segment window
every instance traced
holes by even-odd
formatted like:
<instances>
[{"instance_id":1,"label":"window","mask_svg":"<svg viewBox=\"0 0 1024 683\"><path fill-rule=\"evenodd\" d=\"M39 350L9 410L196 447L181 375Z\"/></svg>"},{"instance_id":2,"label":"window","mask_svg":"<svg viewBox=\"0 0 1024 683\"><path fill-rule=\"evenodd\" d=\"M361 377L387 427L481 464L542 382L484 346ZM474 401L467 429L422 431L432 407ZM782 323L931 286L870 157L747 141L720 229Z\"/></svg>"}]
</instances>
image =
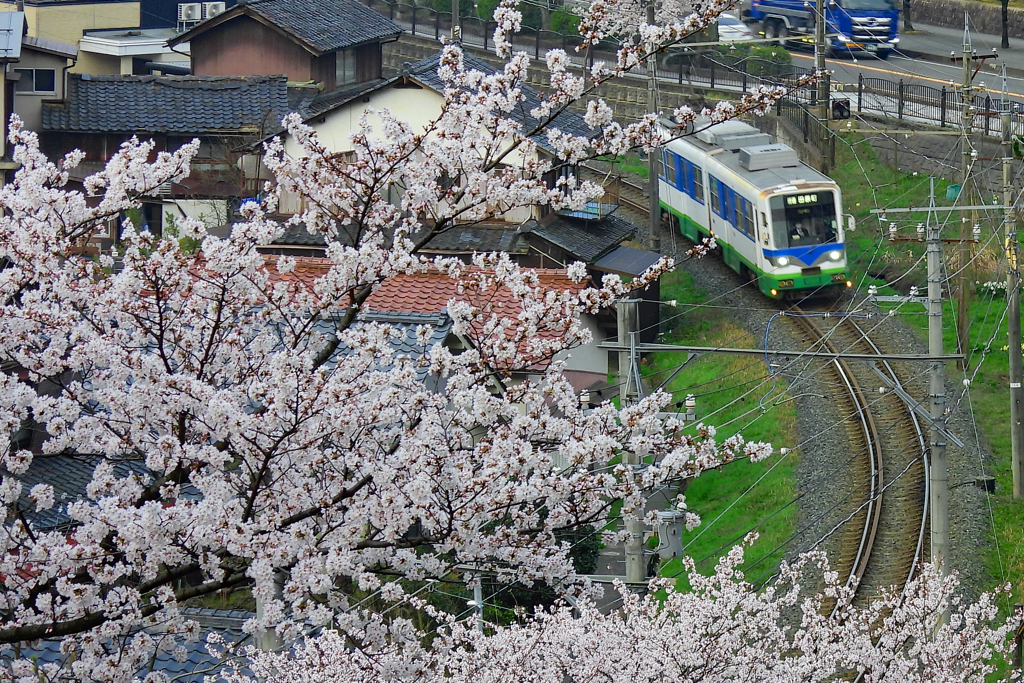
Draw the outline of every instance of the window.
<instances>
[{"instance_id":1,"label":"window","mask_svg":"<svg viewBox=\"0 0 1024 683\"><path fill-rule=\"evenodd\" d=\"M356 82L356 59L354 50L339 50L336 54L336 87L338 87Z\"/></svg>"},{"instance_id":2,"label":"window","mask_svg":"<svg viewBox=\"0 0 1024 683\"><path fill-rule=\"evenodd\" d=\"M702 170L698 167L694 166L693 173L693 195L696 200L702 203L704 202L704 191Z\"/></svg>"},{"instance_id":3,"label":"window","mask_svg":"<svg viewBox=\"0 0 1024 683\"><path fill-rule=\"evenodd\" d=\"M712 176L710 179L711 199L712 209L717 215L722 215L720 191L720 182Z\"/></svg>"},{"instance_id":4,"label":"window","mask_svg":"<svg viewBox=\"0 0 1024 683\"><path fill-rule=\"evenodd\" d=\"M20 76L16 86L16 92L21 93L33 93L52 94L56 92L56 71L53 69L15 69L15 72Z\"/></svg>"},{"instance_id":5,"label":"window","mask_svg":"<svg viewBox=\"0 0 1024 683\"><path fill-rule=\"evenodd\" d=\"M754 210L751 202L745 199L742 199L743 215L743 224L742 229L749 237L754 237L755 233L754 220Z\"/></svg>"},{"instance_id":6,"label":"window","mask_svg":"<svg viewBox=\"0 0 1024 683\"><path fill-rule=\"evenodd\" d=\"M662 153L662 158L656 158L656 163L658 166L658 177L662 179L666 179L666 161L669 157L671 153L666 151Z\"/></svg>"},{"instance_id":7,"label":"window","mask_svg":"<svg viewBox=\"0 0 1024 683\"><path fill-rule=\"evenodd\" d=\"M676 155L670 152L666 154L666 167L665 171L668 183L673 187L679 187L677 180Z\"/></svg>"}]
</instances>

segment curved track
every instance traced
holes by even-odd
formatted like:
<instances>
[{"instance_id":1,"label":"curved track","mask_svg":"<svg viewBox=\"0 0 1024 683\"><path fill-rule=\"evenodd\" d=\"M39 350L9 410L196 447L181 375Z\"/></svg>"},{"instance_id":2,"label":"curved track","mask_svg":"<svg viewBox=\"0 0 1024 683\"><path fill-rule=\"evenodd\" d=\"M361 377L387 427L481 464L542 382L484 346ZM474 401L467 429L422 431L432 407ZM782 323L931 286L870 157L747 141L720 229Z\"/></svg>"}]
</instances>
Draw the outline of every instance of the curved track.
<instances>
[{"instance_id":1,"label":"curved track","mask_svg":"<svg viewBox=\"0 0 1024 683\"><path fill-rule=\"evenodd\" d=\"M836 376L835 386L844 388L843 404L848 406L846 423L851 439L850 475L856 483L856 492L850 501L847 523L850 527L836 569L842 571L848 585L856 585L856 602L865 602L890 585L903 587L912 577L922 555L927 527L927 442L924 429L917 417L891 388L879 393L878 387L887 385L866 362L837 359L828 363L827 370ZM858 321L851 317L804 311L796 307L788 314L802 325L809 347L819 351L876 354L883 353ZM901 389L900 371L887 361L876 361L875 368Z\"/></svg>"},{"instance_id":2,"label":"curved track","mask_svg":"<svg viewBox=\"0 0 1024 683\"><path fill-rule=\"evenodd\" d=\"M919 419L893 391L877 392L883 381L865 362L829 361L823 371L833 374L834 386L842 388L833 399L841 405L852 453L847 474L856 490L847 502L846 521L840 558L833 562L833 568L842 572L847 586L856 585L856 602L865 602L887 586L905 586L913 577L926 549L928 485L927 438ZM808 348L821 351L875 354L884 353L855 318L829 314L826 309L805 311L793 306L786 315L798 321ZM639 221L648 218L648 198L644 187L614 173L583 165L583 171L606 182L618 203ZM875 365L895 386L902 388L901 370L884 360Z\"/></svg>"}]
</instances>

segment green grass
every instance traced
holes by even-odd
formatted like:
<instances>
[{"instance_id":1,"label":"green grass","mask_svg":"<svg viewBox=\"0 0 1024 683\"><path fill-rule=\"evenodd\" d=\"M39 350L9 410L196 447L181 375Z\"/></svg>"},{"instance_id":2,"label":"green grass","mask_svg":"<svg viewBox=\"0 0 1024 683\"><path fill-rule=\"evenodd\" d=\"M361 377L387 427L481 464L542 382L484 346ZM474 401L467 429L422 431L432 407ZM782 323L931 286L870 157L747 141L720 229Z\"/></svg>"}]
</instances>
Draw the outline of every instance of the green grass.
<instances>
[{"instance_id":1,"label":"green grass","mask_svg":"<svg viewBox=\"0 0 1024 683\"><path fill-rule=\"evenodd\" d=\"M747 553L748 578L754 580L771 572L785 551L772 552L796 531L797 506L784 507L795 497L795 456L789 455L780 464L778 454L757 465L742 460L706 473L691 482L685 493L689 508L702 516L703 525L683 536L684 553L698 562L698 572L711 574L718 559L755 527L760 538ZM758 403L773 387L760 357L719 354L711 354L691 363L668 386L676 401L683 401L689 392L698 396L698 417L720 427L717 438L723 439L739 431L747 440L768 441L777 446L794 443L795 411L791 402L774 405L785 387L778 385L765 402L766 413ZM749 347L757 343L743 328L721 317L720 313L696 310L663 327L666 342L708 346L719 345ZM680 306L706 299L705 294L694 287L691 276L677 270L662 277L661 288L663 299L676 299ZM644 370L657 384L665 380L682 360L680 353L652 354ZM664 564L662 574L675 577L682 569L679 559ZM753 486L773 465L777 465L761 482ZM688 585L683 576L681 587Z\"/></svg>"},{"instance_id":2,"label":"green grass","mask_svg":"<svg viewBox=\"0 0 1024 683\"><path fill-rule=\"evenodd\" d=\"M629 173L637 175L645 179L649 178L649 168L647 159L641 159L637 152L630 152L625 155L620 155L613 157L600 157L599 160L613 164L617 171Z\"/></svg>"},{"instance_id":3,"label":"green grass","mask_svg":"<svg viewBox=\"0 0 1024 683\"><path fill-rule=\"evenodd\" d=\"M1005 322L1001 322L1006 301L1002 296L981 295L971 286L969 338L970 375L976 372L970 393L971 405L976 422L993 455L993 460L985 464L996 478L996 491L992 498L998 554L994 545L985 560L991 579L987 588L994 588L1005 580L1013 585L1013 602L1021 602L1024 591L1024 501L1013 501L1010 453L1007 333ZM878 162L871 150L854 135L846 139L856 147L857 154L843 144L837 146L837 162L833 176L843 189L845 210L858 216L859 230L848 238L849 254L857 262L853 269L863 286L882 283L866 276L868 262L888 265L893 273L901 273L913 267L912 281L923 285L926 276L924 264L913 265L925 249L923 243L892 243L885 240L879 248L880 224L868 211L874 207L928 204L928 178L921 175L898 174L894 177L892 169ZM980 266L970 278L979 282L1004 278L993 270L1000 256L993 250L979 260ZM956 348L953 302L947 300L944 312L944 349L952 353ZM921 330L923 340L927 327L927 317L919 306L906 306L900 318ZM916 222L925 220L923 214L910 219L900 217L900 236L912 236ZM936 180L937 204L950 204L945 198L948 181ZM958 382L963 376L953 364L947 364L947 373ZM957 227L951 226L943 234L944 238L958 238ZM879 289L880 293L892 293L892 289ZM992 226L984 225L986 233ZM877 183L872 193L871 183Z\"/></svg>"}]
</instances>

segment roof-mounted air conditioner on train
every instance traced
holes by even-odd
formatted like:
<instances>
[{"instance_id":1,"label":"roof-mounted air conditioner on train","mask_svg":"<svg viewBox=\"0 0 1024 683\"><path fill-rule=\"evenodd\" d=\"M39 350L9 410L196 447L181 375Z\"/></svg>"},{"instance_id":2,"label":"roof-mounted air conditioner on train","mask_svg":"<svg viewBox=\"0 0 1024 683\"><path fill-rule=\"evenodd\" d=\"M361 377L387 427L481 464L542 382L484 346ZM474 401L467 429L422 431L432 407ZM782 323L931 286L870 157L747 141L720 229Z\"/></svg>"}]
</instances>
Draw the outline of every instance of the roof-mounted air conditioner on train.
<instances>
[{"instance_id":1,"label":"roof-mounted air conditioner on train","mask_svg":"<svg viewBox=\"0 0 1024 683\"><path fill-rule=\"evenodd\" d=\"M735 151L745 147L754 147L758 146L771 145L773 140L770 134L758 132L753 133L729 136L723 136L719 139L718 144L725 149L731 151Z\"/></svg>"},{"instance_id":2,"label":"roof-mounted air conditioner on train","mask_svg":"<svg viewBox=\"0 0 1024 683\"><path fill-rule=\"evenodd\" d=\"M696 136L699 140L712 145L721 146L723 138L730 138L742 135L749 135L759 133L758 129L751 125L735 120L729 120L711 126L697 132Z\"/></svg>"},{"instance_id":3,"label":"roof-mounted air conditioner on train","mask_svg":"<svg viewBox=\"0 0 1024 683\"><path fill-rule=\"evenodd\" d=\"M184 3L178 5L178 22L196 22L202 20L202 3Z\"/></svg>"},{"instance_id":4,"label":"roof-mounted air conditioner on train","mask_svg":"<svg viewBox=\"0 0 1024 683\"><path fill-rule=\"evenodd\" d=\"M798 166L800 162L795 150L781 143L744 147L739 150L739 160L742 167L750 171L754 171L791 166Z\"/></svg>"}]
</instances>

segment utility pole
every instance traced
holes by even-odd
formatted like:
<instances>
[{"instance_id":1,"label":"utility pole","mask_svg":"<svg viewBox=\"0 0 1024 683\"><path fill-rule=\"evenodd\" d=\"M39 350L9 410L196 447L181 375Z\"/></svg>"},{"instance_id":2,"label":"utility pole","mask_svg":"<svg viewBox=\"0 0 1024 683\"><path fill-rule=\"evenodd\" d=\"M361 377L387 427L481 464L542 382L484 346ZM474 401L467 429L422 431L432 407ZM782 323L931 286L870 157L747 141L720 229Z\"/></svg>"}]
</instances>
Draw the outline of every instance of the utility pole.
<instances>
[{"instance_id":1,"label":"utility pole","mask_svg":"<svg viewBox=\"0 0 1024 683\"><path fill-rule=\"evenodd\" d=\"M827 50L826 39L826 7L829 0L815 0L816 17L815 22L815 70L818 76L817 90L818 120L830 136L832 131L829 127L830 110L830 79L826 71L825 59ZM831 164L830 153L822 150L822 172L827 175L831 170Z\"/></svg>"},{"instance_id":2,"label":"utility pole","mask_svg":"<svg viewBox=\"0 0 1024 683\"><path fill-rule=\"evenodd\" d=\"M637 315L638 299L621 299L616 303L618 342L620 347L629 349L619 352L619 381L622 388L620 394L622 407L630 406L640 395L640 380L636 349L638 324ZM627 537L625 545L626 580L630 584L641 583L645 577L645 568L643 554L643 525L641 519L644 513L643 509L634 511L634 515L625 522ZM637 468L641 463L641 454L631 451L625 451L622 462L628 467Z\"/></svg>"},{"instance_id":3,"label":"utility pole","mask_svg":"<svg viewBox=\"0 0 1024 683\"><path fill-rule=\"evenodd\" d=\"M945 364L936 360L929 370L929 392L931 421L929 437L931 466L929 491L930 535L931 562L940 567L941 576L950 574L949 546L948 481L945 432ZM936 358L943 354L942 248L940 222L936 220L933 224L931 211L926 218L929 354ZM935 206L934 178L930 178L930 207ZM940 623L948 623L948 611L943 614Z\"/></svg>"},{"instance_id":4,"label":"utility pole","mask_svg":"<svg viewBox=\"0 0 1024 683\"><path fill-rule=\"evenodd\" d=\"M1018 499L1024 497L1022 489L1022 465L1024 445L1024 390L1022 386L1024 375L1022 368L1022 350L1020 296L1020 278L1017 255L1016 212L1012 183L1012 165L1013 161L1011 104L1007 92L1006 69L1004 64L1002 70L1002 94L1001 112L1003 192L1005 245L1007 264L1008 347L1009 361L1010 422L1011 436L1011 464L1013 484L1013 498Z\"/></svg>"},{"instance_id":5,"label":"utility pole","mask_svg":"<svg viewBox=\"0 0 1024 683\"><path fill-rule=\"evenodd\" d=\"M656 252L660 251L661 210L659 192L659 163L661 156L661 148L656 146L651 149L648 156L649 198L649 232L647 245L651 250ZM660 118L660 106L657 82L657 64L656 45L652 42L647 46L648 104L652 112ZM646 11L646 23L652 26L655 22L655 5L653 0L648 0Z\"/></svg>"},{"instance_id":6,"label":"utility pole","mask_svg":"<svg viewBox=\"0 0 1024 683\"><path fill-rule=\"evenodd\" d=\"M455 44L461 44L461 39L460 0L452 0L451 10L452 16L452 42Z\"/></svg>"},{"instance_id":7,"label":"utility pole","mask_svg":"<svg viewBox=\"0 0 1024 683\"><path fill-rule=\"evenodd\" d=\"M977 155L972 142L973 130L973 52L967 19L965 12L965 27L961 58L963 69L961 116L961 132L962 176L959 198L963 204L970 204L972 196L971 180L973 162ZM960 349L964 350L969 346L968 317L968 265L970 258L969 248L967 242L967 224L966 217L961 217L957 287L957 338ZM971 226L977 225L977 213L971 212Z\"/></svg>"}]
</instances>

